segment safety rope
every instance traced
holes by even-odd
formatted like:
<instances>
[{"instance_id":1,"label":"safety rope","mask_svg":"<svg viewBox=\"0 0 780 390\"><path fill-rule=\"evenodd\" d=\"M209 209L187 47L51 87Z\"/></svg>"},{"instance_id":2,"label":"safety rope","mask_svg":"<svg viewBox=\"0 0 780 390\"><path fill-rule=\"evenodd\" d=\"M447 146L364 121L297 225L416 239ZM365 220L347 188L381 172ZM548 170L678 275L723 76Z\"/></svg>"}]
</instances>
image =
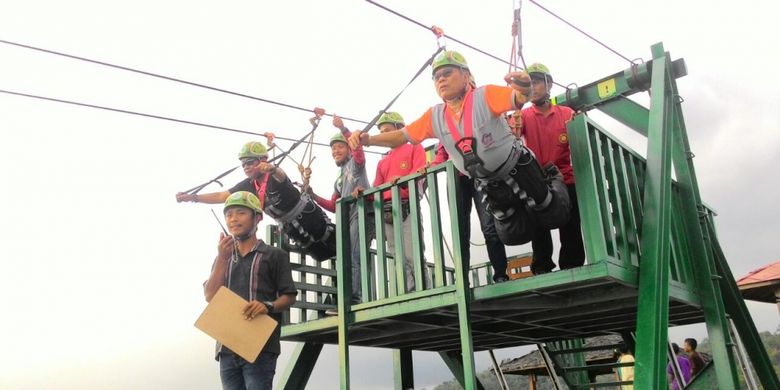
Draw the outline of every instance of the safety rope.
<instances>
[{"instance_id":1,"label":"safety rope","mask_svg":"<svg viewBox=\"0 0 780 390\"><path fill-rule=\"evenodd\" d=\"M305 174L306 171L311 172L311 166L316 156L313 156L313 143L314 131L312 131L307 145L302 156L301 161L297 163L298 169L302 177L303 183L301 187L301 192L308 192L310 176ZM314 127L316 129L322 116L325 115L325 110L321 108L314 108L315 117L311 118L310 122ZM306 160L307 151L308 153L308 161L306 167L301 163Z\"/></svg>"},{"instance_id":2,"label":"safety rope","mask_svg":"<svg viewBox=\"0 0 780 390\"><path fill-rule=\"evenodd\" d=\"M522 0L518 0L513 14L514 18L512 25L512 48L510 56L510 61L509 72L515 71L519 68L518 63L518 58L521 62L522 66L522 70L528 69L523 55L522 34L521 14ZM509 116L510 118L509 123L513 133L517 137L520 133L522 127L521 110L516 110ZM522 142L522 140L518 138L518 142Z\"/></svg>"},{"instance_id":3,"label":"safety rope","mask_svg":"<svg viewBox=\"0 0 780 390\"><path fill-rule=\"evenodd\" d=\"M437 55L444 50L445 50L444 46L439 45L437 50L433 54L419 69L415 74L396 96L381 110L377 114L364 128L361 132L365 133L369 131L376 123L382 115L386 113L395 102L418 77L424 71L430 66ZM441 43L441 41L437 41L437 43ZM435 30L433 34L436 34Z\"/></svg>"},{"instance_id":4,"label":"safety rope","mask_svg":"<svg viewBox=\"0 0 780 390\"><path fill-rule=\"evenodd\" d=\"M277 163L273 166L279 166L289 154L308 138L310 138L317 128L323 114L318 114L320 109L315 109L315 117L311 118L310 121L312 128L309 132L299 139L285 151L267 161L270 164ZM214 178L202 184L183 192L189 194L196 194L211 183L216 183L222 186L222 183L218 181L240 167L236 166L226 171Z\"/></svg>"}]
</instances>

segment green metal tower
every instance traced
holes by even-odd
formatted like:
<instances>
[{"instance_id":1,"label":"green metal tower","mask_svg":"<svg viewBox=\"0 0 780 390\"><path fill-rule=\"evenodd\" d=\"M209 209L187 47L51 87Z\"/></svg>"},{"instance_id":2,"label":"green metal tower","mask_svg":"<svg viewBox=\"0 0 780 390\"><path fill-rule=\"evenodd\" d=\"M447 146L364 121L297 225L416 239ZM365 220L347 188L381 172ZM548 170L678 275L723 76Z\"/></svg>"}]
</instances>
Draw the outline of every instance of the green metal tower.
<instances>
[{"instance_id":1,"label":"green metal tower","mask_svg":"<svg viewBox=\"0 0 780 390\"><path fill-rule=\"evenodd\" d=\"M412 350L437 351L465 389L481 389L475 374L474 352L523 345L540 345L570 388L591 388L583 355L588 349L581 341L587 337L610 334L635 335L636 355L635 389L665 389L669 326L705 322L712 349L713 362L690 388L738 389L737 367L728 318L732 321L764 389L780 389L774 370L737 288L716 237L712 213L701 201L676 81L687 73L683 59L673 61L660 43L651 47L652 59L556 97L554 103L568 106L579 112L569 124L568 129L588 263L581 267L493 285L489 264L462 265L457 222L445 227L441 215L458 215L456 171L450 163L435 167L424 174L404 177L395 184L374 188L358 199L344 198L337 204L338 255L334 265L313 262L275 231L269 229L269 241L300 255L293 266L300 297L282 327L282 340L300 342L281 379L280 389L304 389L324 344L339 345L341 389L349 389L349 346L366 346L393 349L396 389L414 388ZM413 226L427 218L431 228L424 233L418 227L412 235L415 270L415 289L407 292L402 261L394 261L381 244L372 250L365 234L369 211L380 217L383 209L382 192L392 192L394 221L400 220L400 186L408 186ZM645 157L634 151L590 119L586 112L596 108L647 138ZM361 234L361 281L351 281L348 206L357 201ZM351 305L349 299L352 283L360 282L364 303ZM649 109L627 98L641 91L651 91ZM453 266L446 266L443 236L451 237ZM328 298L335 294L339 316L325 317L324 311L335 306ZM382 217L374 219L377 237L385 236ZM429 243L432 258L425 259L423 242ZM395 255L402 259L403 247L398 239ZM419 204L425 182L427 206ZM395 223L395 237L402 237L401 224ZM429 270L430 280L424 280L423 268Z\"/></svg>"}]
</instances>

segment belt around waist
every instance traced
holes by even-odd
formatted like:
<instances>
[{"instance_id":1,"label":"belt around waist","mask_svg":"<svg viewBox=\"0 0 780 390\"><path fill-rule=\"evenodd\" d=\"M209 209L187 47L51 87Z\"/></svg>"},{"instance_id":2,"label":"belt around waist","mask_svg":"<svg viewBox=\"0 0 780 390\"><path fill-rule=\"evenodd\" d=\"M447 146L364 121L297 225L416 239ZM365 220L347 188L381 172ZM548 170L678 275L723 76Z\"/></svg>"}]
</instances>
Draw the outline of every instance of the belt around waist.
<instances>
[{"instance_id":1,"label":"belt around waist","mask_svg":"<svg viewBox=\"0 0 780 390\"><path fill-rule=\"evenodd\" d=\"M509 174L518 162L520 156L520 152L518 148L516 142L512 148L508 157L497 169L482 177L476 178L479 180L489 182L499 181L504 179L505 177L509 176Z\"/></svg>"}]
</instances>

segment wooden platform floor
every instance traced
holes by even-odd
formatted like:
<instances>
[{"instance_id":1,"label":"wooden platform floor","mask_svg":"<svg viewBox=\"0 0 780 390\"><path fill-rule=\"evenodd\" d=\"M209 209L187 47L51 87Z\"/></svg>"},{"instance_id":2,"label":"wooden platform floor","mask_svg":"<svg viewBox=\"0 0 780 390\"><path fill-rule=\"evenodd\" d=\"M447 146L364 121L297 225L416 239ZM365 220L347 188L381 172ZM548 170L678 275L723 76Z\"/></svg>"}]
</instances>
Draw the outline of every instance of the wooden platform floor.
<instances>
[{"instance_id":1,"label":"wooden platform floor","mask_svg":"<svg viewBox=\"0 0 780 390\"><path fill-rule=\"evenodd\" d=\"M473 345L476 351L511 347L563 339L587 337L634 330L636 325L637 305L637 292L632 272L604 263L502 283L472 288L473 300L470 307ZM349 325L349 345L394 348L407 348L430 351L451 351L460 349L460 342L455 289L450 286L430 291L419 292L378 302L365 303L355 307L354 322ZM326 317L304 323L284 326L282 330L282 341L308 341L327 344L337 344L338 317ZM691 292L681 288L670 288L670 326L703 322L703 313L694 302L698 300Z\"/></svg>"}]
</instances>

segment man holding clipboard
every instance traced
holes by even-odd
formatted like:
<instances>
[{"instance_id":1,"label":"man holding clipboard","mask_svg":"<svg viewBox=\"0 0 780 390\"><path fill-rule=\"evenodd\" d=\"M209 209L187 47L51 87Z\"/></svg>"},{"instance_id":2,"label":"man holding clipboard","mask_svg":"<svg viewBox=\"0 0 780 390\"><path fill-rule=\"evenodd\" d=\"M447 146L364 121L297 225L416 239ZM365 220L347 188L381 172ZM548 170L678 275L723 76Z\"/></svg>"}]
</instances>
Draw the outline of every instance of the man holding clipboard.
<instances>
[{"instance_id":1,"label":"man holding clipboard","mask_svg":"<svg viewBox=\"0 0 780 390\"><path fill-rule=\"evenodd\" d=\"M288 253L280 249L268 245L256 237L257 227L263 216L262 206L258 198L250 192L240 191L230 195L224 204L224 216L230 235L221 234L218 246L218 254L213 264L211 274L204 286L206 300L210 303L220 288L224 286L247 301L240 314L244 321L250 321L267 314L278 322L281 321L281 313L296 301L297 291L293 283ZM220 364L220 375L223 388L227 390L250 389L271 389L275 372L276 361L280 351L280 326L277 324L258 356L253 360L243 358L225 346L217 344L217 359Z\"/></svg>"}]
</instances>

